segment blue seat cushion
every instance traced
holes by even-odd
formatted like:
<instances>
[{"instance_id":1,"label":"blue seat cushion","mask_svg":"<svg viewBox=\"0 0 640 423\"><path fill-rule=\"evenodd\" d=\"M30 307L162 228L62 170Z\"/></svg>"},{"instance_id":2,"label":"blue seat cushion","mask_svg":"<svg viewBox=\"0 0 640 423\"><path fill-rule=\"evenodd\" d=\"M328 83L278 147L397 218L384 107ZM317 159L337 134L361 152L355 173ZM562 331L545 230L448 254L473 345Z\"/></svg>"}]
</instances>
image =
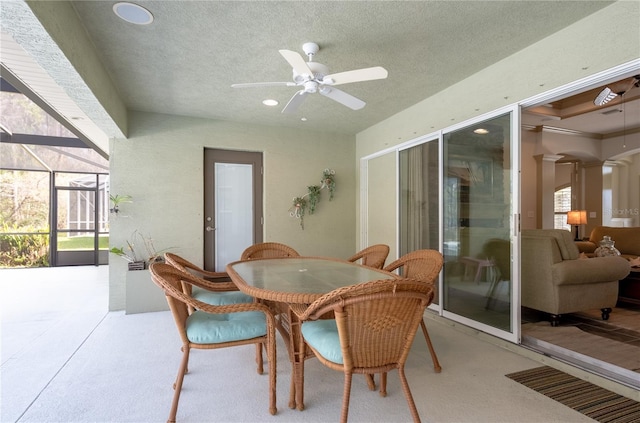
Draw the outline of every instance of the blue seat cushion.
<instances>
[{"instance_id":1,"label":"blue seat cushion","mask_svg":"<svg viewBox=\"0 0 640 423\"><path fill-rule=\"evenodd\" d=\"M343 360L338 331L335 319L323 319L314 321L307 321L302 324L301 331L306 342L325 358L333 363L343 364Z\"/></svg>"},{"instance_id":2,"label":"blue seat cushion","mask_svg":"<svg viewBox=\"0 0 640 423\"><path fill-rule=\"evenodd\" d=\"M192 294L192 297L202 302L213 305L223 305L243 303L253 303L253 298L239 291L234 291L214 292L194 287Z\"/></svg>"},{"instance_id":3,"label":"blue seat cushion","mask_svg":"<svg viewBox=\"0 0 640 423\"><path fill-rule=\"evenodd\" d=\"M211 344L250 339L266 335L266 323L264 313L257 311L222 314L212 314L197 310L187 318L186 325L187 338L194 343Z\"/></svg>"}]
</instances>

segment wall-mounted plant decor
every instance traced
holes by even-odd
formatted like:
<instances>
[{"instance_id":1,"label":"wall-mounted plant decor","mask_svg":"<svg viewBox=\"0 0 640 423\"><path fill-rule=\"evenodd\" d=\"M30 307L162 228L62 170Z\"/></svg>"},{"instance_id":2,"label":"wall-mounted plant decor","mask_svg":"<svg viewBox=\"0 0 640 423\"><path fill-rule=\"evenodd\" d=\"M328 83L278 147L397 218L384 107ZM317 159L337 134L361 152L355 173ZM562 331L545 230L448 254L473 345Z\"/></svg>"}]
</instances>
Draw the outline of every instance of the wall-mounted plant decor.
<instances>
[{"instance_id":1,"label":"wall-mounted plant decor","mask_svg":"<svg viewBox=\"0 0 640 423\"><path fill-rule=\"evenodd\" d=\"M330 193L330 200L333 199L333 195L335 190L335 171L334 171L330 169L325 169L323 173L323 177L322 184L321 188L328 188Z\"/></svg>"},{"instance_id":2,"label":"wall-mounted plant decor","mask_svg":"<svg viewBox=\"0 0 640 423\"><path fill-rule=\"evenodd\" d=\"M332 201L335 189L335 171L327 168L323 172L323 177L320 185L307 186L308 192L302 196L298 197L294 197L292 206L289 211L291 217L300 219L300 225L303 230L304 228L304 216L308 208L310 214L314 213L317 205L320 200L321 192L324 189L328 189L330 194L329 200Z\"/></svg>"},{"instance_id":3,"label":"wall-mounted plant decor","mask_svg":"<svg viewBox=\"0 0 640 423\"><path fill-rule=\"evenodd\" d=\"M112 204L112 208L111 206L110 211L112 213L118 213L120 204L132 202L132 197L128 195L121 195L115 194L117 195L110 195L110 200Z\"/></svg>"},{"instance_id":4,"label":"wall-mounted plant decor","mask_svg":"<svg viewBox=\"0 0 640 423\"><path fill-rule=\"evenodd\" d=\"M313 186L309 186L308 188L309 206L309 210L310 214L313 214L315 210L316 206L320 199L321 187L322 186L315 185Z\"/></svg>"}]
</instances>

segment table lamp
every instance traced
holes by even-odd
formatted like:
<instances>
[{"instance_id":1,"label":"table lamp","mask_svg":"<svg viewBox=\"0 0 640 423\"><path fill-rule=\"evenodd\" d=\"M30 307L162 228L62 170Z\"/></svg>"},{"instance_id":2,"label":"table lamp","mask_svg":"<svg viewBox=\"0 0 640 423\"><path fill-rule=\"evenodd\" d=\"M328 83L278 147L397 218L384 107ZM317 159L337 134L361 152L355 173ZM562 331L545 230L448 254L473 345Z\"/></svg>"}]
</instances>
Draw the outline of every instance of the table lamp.
<instances>
[{"instance_id":1,"label":"table lamp","mask_svg":"<svg viewBox=\"0 0 640 423\"><path fill-rule=\"evenodd\" d=\"M587 223L587 210L573 210L567 212L567 224L575 226L575 241L580 241L579 234L579 226Z\"/></svg>"}]
</instances>

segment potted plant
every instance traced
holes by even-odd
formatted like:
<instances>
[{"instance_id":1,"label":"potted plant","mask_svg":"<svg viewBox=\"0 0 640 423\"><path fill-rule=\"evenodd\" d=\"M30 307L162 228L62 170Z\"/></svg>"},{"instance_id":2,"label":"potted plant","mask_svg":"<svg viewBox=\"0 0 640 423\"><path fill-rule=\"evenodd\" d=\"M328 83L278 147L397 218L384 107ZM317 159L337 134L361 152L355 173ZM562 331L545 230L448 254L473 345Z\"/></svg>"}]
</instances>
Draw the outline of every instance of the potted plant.
<instances>
[{"instance_id":1,"label":"potted plant","mask_svg":"<svg viewBox=\"0 0 640 423\"><path fill-rule=\"evenodd\" d=\"M156 251L152 238L143 235L136 230L132 235L130 240L126 240L127 247L111 247L110 252L119 256L127 261L129 270L143 270L147 268L149 264L163 260L162 254L170 248Z\"/></svg>"}]
</instances>

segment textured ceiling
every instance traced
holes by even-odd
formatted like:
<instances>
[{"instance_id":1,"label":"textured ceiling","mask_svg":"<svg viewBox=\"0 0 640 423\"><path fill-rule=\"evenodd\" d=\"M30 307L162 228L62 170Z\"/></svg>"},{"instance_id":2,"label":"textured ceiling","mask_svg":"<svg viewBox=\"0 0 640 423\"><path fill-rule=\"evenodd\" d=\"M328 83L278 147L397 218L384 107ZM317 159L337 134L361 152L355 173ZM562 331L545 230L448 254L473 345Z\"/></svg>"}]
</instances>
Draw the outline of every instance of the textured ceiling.
<instances>
[{"instance_id":1,"label":"textured ceiling","mask_svg":"<svg viewBox=\"0 0 640 423\"><path fill-rule=\"evenodd\" d=\"M136 1L154 14L154 23L146 26L136 26L120 20L112 11L113 1L77 1L72 4L127 107L134 110L354 134L436 93L611 3L603 1L562 2L540 1L381 1L286 2L256 1ZM232 89L232 83L291 81L291 68L277 51L285 48L302 53L301 45L309 40L318 43L321 48L314 60L329 66L331 73L381 65L389 71L388 79L343 85L339 88L367 102L365 109L353 111L320 95L309 96L296 115L284 115L279 112L298 88L281 87ZM260 103L266 97L280 101L280 106L269 108Z\"/></svg>"}]
</instances>

